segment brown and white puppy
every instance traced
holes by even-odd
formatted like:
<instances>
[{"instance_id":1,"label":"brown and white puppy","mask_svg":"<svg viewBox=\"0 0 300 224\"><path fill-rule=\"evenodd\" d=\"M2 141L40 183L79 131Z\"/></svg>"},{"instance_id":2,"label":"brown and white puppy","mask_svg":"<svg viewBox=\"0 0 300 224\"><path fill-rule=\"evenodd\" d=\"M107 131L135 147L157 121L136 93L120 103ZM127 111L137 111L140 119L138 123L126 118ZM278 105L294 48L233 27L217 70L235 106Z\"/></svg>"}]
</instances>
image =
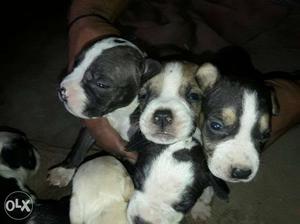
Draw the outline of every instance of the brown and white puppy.
<instances>
[{"instance_id":1,"label":"brown and white puppy","mask_svg":"<svg viewBox=\"0 0 300 224\"><path fill-rule=\"evenodd\" d=\"M203 92L202 113L199 122L201 133L203 146L206 154L210 171L216 176L226 181L233 182L247 182L253 179L257 173L260 161L259 158L260 152L264 144L269 138L271 130L271 124L270 122L272 114L278 113L278 107L270 90L264 85L263 81L256 78L246 76L242 73L235 71L231 73L221 74L217 67L210 63L206 63L201 66L198 72L197 80Z\"/></svg>"},{"instance_id":2,"label":"brown and white puppy","mask_svg":"<svg viewBox=\"0 0 300 224\"><path fill-rule=\"evenodd\" d=\"M158 144L172 144L178 141L183 140L192 135L196 130L196 120L201 108L200 97L201 93L196 81L195 80L199 66L195 64L184 62L169 62L164 65L162 71L143 86L139 94L140 110L141 115L139 121L140 129L147 139Z\"/></svg>"},{"instance_id":3,"label":"brown and white puppy","mask_svg":"<svg viewBox=\"0 0 300 224\"><path fill-rule=\"evenodd\" d=\"M213 192L210 186L213 186L218 196L222 198L227 198L228 194L228 190L225 183L212 175L207 166L201 145L192 135L200 137L195 124L201 109L201 105L200 90L195 79L198 73L199 66L195 64L187 62L172 61L163 64L163 68L161 72L146 83L143 87L139 95L139 109L137 118L141 132L137 132L131 139L127 148L140 152L133 177L135 187L135 191L130 201L127 212L129 223L134 224L171 224L180 223L186 213L192 210L192 213L195 218L201 217L203 220L209 216L210 208L209 203L211 199ZM201 196L200 200L196 200Z\"/></svg>"}]
</instances>

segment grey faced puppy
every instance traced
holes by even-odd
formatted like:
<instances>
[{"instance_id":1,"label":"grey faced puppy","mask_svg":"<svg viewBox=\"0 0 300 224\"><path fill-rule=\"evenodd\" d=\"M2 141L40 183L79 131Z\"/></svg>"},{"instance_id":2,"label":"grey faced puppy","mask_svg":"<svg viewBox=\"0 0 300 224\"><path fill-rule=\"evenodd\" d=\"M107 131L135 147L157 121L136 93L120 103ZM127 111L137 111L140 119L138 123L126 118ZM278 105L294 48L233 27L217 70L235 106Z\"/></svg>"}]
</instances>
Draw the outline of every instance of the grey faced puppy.
<instances>
[{"instance_id":1,"label":"grey faced puppy","mask_svg":"<svg viewBox=\"0 0 300 224\"><path fill-rule=\"evenodd\" d=\"M93 118L105 115L117 109L128 106L134 99L140 86L142 81L145 80L156 72L157 64L152 60L146 58L146 54L142 52L139 48L130 42L124 39L116 37L110 37L98 41L89 46L81 52L76 61L73 70L64 78L60 84L59 92L59 96L68 111L74 115L81 118Z\"/></svg>"},{"instance_id":2,"label":"grey faced puppy","mask_svg":"<svg viewBox=\"0 0 300 224\"><path fill-rule=\"evenodd\" d=\"M130 42L124 39L116 37L110 37L98 41L89 46L79 55L72 71L60 82L59 96L66 109L76 117L85 118L89 118L106 117L111 125L120 135L124 140L128 140L130 124L129 117L132 112L136 109L137 105L136 95L143 83L154 75L160 71L160 64L150 58L146 58L146 54L142 52L139 48ZM53 185L62 187L67 185L73 176L75 169L83 160L89 148L94 142L92 137L85 130L80 133L74 146L65 160L60 164L56 166L49 171L48 181Z\"/></svg>"}]
</instances>

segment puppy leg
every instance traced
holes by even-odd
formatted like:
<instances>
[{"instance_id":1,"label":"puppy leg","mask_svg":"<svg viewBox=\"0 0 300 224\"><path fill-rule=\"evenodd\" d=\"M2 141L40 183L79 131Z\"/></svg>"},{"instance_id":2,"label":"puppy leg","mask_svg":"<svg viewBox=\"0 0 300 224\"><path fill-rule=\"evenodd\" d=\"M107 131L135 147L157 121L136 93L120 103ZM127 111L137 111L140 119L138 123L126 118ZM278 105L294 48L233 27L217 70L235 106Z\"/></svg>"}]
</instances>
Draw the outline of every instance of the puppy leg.
<instances>
[{"instance_id":1,"label":"puppy leg","mask_svg":"<svg viewBox=\"0 0 300 224\"><path fill-rule=\"evenodd\" d=\"M76 170L76 168L66 168L62 166L51 169L48 173L47 181L48 181L50 185L60 187L64 187L68 185L72 179Z\"/></svg>"},{"instance_id":2,"label":"puppy leg","mask_svg":"<svg viewBox=\"0 0 300 224\"><path fill-rule=\"evenodd\" d=\"M82 224L84 223L83 212L83 208L81 208L80 200L79 199L76 194L73 194L70 201L70 210L69 215L71 224Z\"/></svg>"},{"instance_id":3,"label":"puppy leg","mask_svg":"<svg viewBox=\"0 0 300 224\"><path fill-rule=\"evenodd\" d=\"M214 193L213 189L212 187L208 187L206 188L205 188L202 194L199 198L196 203L193 207L191 211L192 218L195 220L200 219L205 221L206 220L211 216L211 208L210 204L212 200Z\"/></svg>"},{"instance_id":4,"label":"puppy leg","mask_svg":"<svg viewBox=\"0 0 300 224\"><path fill-rule=\"evenodd\" d=\"M75 143L72 148L66 159L60 164L49 170L48 175L47 182L48 180L49 184L54 186L63 187L67 186L72 179L77 168L82 162L84 159L90 147L94 144L95 140L91 137L86 128L82 128L80 131Z\"/></svg>"}]
</instances>

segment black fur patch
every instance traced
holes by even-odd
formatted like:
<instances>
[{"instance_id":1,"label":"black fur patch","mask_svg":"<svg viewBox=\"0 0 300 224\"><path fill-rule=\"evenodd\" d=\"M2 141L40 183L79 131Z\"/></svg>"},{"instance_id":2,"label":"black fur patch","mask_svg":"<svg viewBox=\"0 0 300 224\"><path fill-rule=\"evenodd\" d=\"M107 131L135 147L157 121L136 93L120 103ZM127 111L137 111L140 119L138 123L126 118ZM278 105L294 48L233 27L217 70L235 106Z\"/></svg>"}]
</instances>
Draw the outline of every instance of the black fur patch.
<instances>
[{"instance_id":1,"label":"black fur patch","mask_svg":"<svg viewBox=\"0 0 300 224\"><path fill-rule=\"evenodd\" d=\"M33 147L28 141L21 137L19 138L15 138L9 143L4 145L1 151L1 156L4 163L10 167L10 168L15 169L22 167L26 169L30 169L32 170L36 168L37 162L34 154Z\"/></svg>"},{"instance_id":2,"label":"black fur patch","mask_svg":"<svg viewBox=\"0 0 300 224\"><path fill-rule=\"evenodd\" d=\"M190 150L188 149L183 149L178 151L177 151L173 153L173 156L176 160L184 162L191 161L192 157L191 159Z\"/></svg>"}]
</instances>

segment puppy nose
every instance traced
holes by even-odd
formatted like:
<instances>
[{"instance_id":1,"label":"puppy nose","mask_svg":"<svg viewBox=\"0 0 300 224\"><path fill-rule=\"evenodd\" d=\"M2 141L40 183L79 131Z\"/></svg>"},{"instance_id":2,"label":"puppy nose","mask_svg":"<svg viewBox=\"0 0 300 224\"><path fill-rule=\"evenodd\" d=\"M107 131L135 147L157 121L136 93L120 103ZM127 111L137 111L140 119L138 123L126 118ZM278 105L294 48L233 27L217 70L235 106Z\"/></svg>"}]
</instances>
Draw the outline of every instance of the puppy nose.
<instances>
[{"instance_id":1,"label":"puppy nose","mask_svg":"<svg viewBox=\"0 0 300 224\"><path fill-rule=\"evenodd\" d=\"M251 169L245 169L233 168L231 173L231 177L233 178L240 179L246 179L251 175L252 171Z\"/></svg>"},{"instance_id":2,"label":"puppy nose","mask_svg":"<svg viewBox=\"0 0 300 224\"><path fill-rule=\"evenodd\" d=\"M164 129L166 126L171 124L173 119L172 114L173 113L169 110L158 110L154 113L153 118L153 123L157 125L162 129Z\"/></svg>"},{"instance_id":3,"label":"puppy nose","mask_svg":"<svg viewBox=\"0 0 300 224\"><path fill-rule=\"evenodd\" d=\"M62 88L59 88L58 93L59 97L63 102L67 102L67 98L66 89L64 87L60 87Z\"/></svg>"},{"instance_id":4,"label":"puppy nose","mask_svg":"<svg viewBox=\"0 0 300 224\"><path fill-rule=\"evenodd\" d=\"M132 223L137 224L148 224L148 222L144 221L141 217L137 216L135 216L133 221L135 221Z\"/></svg>"}]
</instances>

